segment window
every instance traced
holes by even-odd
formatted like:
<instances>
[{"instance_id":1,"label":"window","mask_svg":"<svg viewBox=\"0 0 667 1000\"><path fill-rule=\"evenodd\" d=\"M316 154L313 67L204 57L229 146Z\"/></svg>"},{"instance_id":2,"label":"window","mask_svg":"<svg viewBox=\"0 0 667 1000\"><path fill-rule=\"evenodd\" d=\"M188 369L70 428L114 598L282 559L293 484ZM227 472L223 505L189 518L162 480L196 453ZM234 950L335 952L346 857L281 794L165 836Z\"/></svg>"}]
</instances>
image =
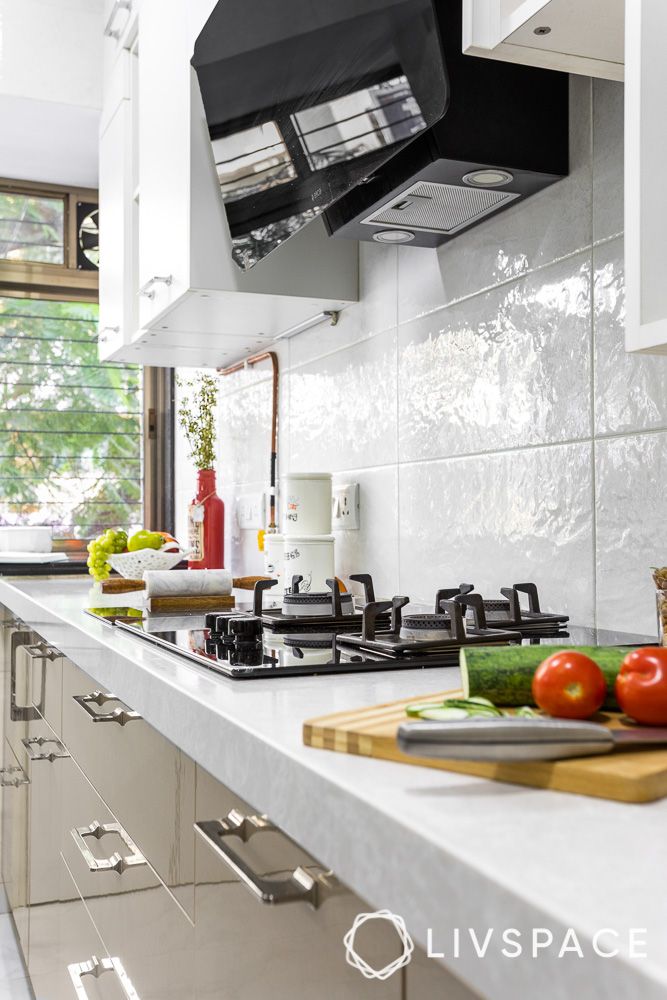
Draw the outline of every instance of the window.
<instances>
[{"instance_id":1,"label":"window","mask_svg":"<svg viewBox=\"0 0 667 1000\"><path fill-rule=\"evenodd\" d=\"M97 303L0 297L0 524L51 524L55 537L91 538L110 526L139 527L143 520L142 448L143 428L142 369L132 366L97 361Z\"/></svg>"},{"instance_id":2,"label":"window","mask_svg":"<svg viewBox=\"0 0 667 1000\"><path fill-rule=\"evenodd\" d=\"M5 260L39 262L64 265L65 261L65 200L61 197L42 197L11 191L0 191L0 257Z\"/></svg>"}]
</instances>

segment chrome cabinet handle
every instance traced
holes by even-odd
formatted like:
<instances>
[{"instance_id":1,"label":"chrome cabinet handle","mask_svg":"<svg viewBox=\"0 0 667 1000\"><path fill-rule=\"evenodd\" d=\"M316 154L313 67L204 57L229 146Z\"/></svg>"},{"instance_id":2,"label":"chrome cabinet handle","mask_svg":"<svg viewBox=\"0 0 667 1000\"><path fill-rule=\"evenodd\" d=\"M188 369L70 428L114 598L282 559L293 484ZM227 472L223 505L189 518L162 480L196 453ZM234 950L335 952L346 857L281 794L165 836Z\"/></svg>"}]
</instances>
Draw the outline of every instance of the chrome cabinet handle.
<instances>
[{"instance_id":1,"label":"chrome cabinet handle","mask_svg":"<svg viewBox=\"0 0 667 1000\"><path fill-rule=\"evenodd\" d=\"M23 647L29 658L33 660L45 660L52 661L62 656L61 652L44 643L28 644Z\"/></svg>"},{"instance_id":2,"label":"chrome cabinet handle","mask_svg":"<svg viewBox=\"0 0 667 1000\"><path fill-rule=\"evenodd\" d=\"M17 619L11 619L1 623L0 628L3 630L8 630L12 629L25 630L26 628L25 624L21 620Z\"/></svg>"},{"instance_id":3,"label":"chrome cabinet handle","mask_svg":"<svg viewBox=\"0 0 667 1000\"><path fill-rule=\"evenodd\" d=\"M0 787L19 787L29 783L29 780L20 766L10 766L5 768L0 768Z\"/></svg>"},{"instance_id":4,"label":"chrome cabinet handle","mask_svg":"<svg viewBox=\"0 0 667 1000\"><path fill-rule=\"evenodd\" d=\"M122 10L126 10L130 14L132 7L131 0L115 0L111 10L106 24L104 28L104 36L119 39L121 32L113 27L117 14Z\"/></svg>"},{"instance_id":5,"label":"chrome cabinet handle","mask_svg":"<svg viewBox=\"0 0 667 1000\"><path fill-rule=\"evenodd\" d=\"M98 333L98 343L104 343L108 340L107 332L114 334L120 333L120 326L104 326Z\"/></svg>"},{"instance_id":6,"label":"chrome cabinet handle","mask_svg":"<svg viewBox=\"0 0 667 1000\"><path fill-rule=\"evenodd\" d=\"M118 978L126 1000L140 1000L140 999L119 958L115 957L99 959L94 955L88 961L70 964L67 968L75 990L77 1000L89 1000L83 982L83 977L91 976L97 979L108 972L114 972Z\"/></svg>"},{"instance_id":7,"label":"chrome cabinet handle","mask_svg":"<svg viewBox=\"0 0 667 1000\"><path fill-rule=\"evenodd\" d=\"M115 871L120 874L130 867L146 865L147 861L122 826L118 823L112 823L102 824L94 821L87 827L73 828L71 834L88 867L91 872L106 871ZM124 857L115 851L109 858L101 859L96 858L89 849L86 843L86 838L92 837L99 840L108 833L115 833L120 837L128 848L129 854Z\"/></svg>"},{"instance_id":8,"label":"chrome cabinet handle","mask_svg":"<svg viewBox=\"0 0 667 1000\"><path fill-rule=\"evenodd\" d=\"M42 666L40 698L38 705L17 705L16 680L17 654L19 648L37 648L33 642L33 633L27 631L23 632L15 632L11 637L10 664L10 721L28 722L38 720L43 713L44 707L46 676L44 662ZM29 654L33 660L42 658Z\"/></svg>"},{"instance_id":9,"label":"chrome cabinet handle","mask_svg":"<svg viewBox=\"0 0 667 1000\"><path fill-rule=\"evenodd\" d=\"M60 758L69 758L70 754L59 740L55 738L37 737L30 737L28 738L23 738L21 742L25 748L28 756L31 761L39 761L46 760L50 762ZM44 751L41 749L48 744L52 744L55 749Z\"/></svg>"},{"instance_id":10,"label":"chrome cabinet handle","mask_svg":"<svg viewBox=\"0 0 667 1000\"><path fill-rule=\"evenodd\" d=\"M156 293L152 286L158 283L162 283L169 287L173 282L173 275L168 275L166 276L154 276L141 286L138 292L139 295L144 296L150 299L154 299Z\"/></svg>"},{"instance_id":11,"label":"chrome cabinet handle","mask_svg":"<svg viewBox=\"0 0 667 1000\"><path fill-rule=\"evenodd\" d=\"M112 694L96 691L91 694L73 696L73 700L86 712L92 721L96 723L105 722L113 722L123 726L132 721L138 720L142 718L140 714L132 710ZM101 707L108 701L119 701L121 705L109 713L98 713L93 709L93 705Z\"/></svg>"},{"instance_id":12,"label":"chrome cabinet handle","mask_svg":"<svg viewBox=\"0 0 667 1000\"><path fill-rule=\"evenodd\" d=\"M273 879L257 875L225 840L230 837L239 837L244 843L257 833L273 831L277 829L266 816L245 816L233 809L224 819L195 822L195 830L252 892L261 903L275 905L291 902L306 902L317 908L333 888L330 874L314 877L301 867L296 868L288 879Z\"/></svg>"}]
</instances>

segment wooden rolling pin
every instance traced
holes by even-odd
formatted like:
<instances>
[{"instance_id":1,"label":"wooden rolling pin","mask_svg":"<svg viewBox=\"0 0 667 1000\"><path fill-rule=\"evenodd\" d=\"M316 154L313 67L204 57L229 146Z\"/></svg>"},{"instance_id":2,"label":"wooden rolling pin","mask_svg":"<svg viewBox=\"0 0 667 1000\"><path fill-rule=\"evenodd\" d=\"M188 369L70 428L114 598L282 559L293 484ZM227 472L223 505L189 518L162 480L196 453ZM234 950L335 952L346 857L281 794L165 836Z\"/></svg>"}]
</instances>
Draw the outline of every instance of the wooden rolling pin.
<instances>
[{"instance_id":1,"label":"wooden rolling pin","mask_svg":"<svg viewBox=\"0 0 667 1000\"><path fill-rule=\"evenodd\" d=\"M190 596L171 596L150 598L148 603L151 613L163 613L185 611L216 611L235 607L235 598L231 595L192 595Z\"/></svg>"},{"instance_id":2,"label":"wooden rolling pin","mask_svg":"<svg viewBox=\"0 0 667 1000\"><path fill-rule=\"evenodd\" d=\"M128 579L120 577L113 577L101 582L102 592L106 594L121 594L145 589L145 581L141 579ZM257 582L273 578L262 576L247 576L232 579L232 588L246 590L253 590ZM209 595L202 595L201 597L195 596L190 599L193 607L199 607L196 601L207 599ZM170 598L153 598L153 602L164 600L173 600ZM173 599L180 601L186 598L174 597ZM220 601L220 596L215 599Z\"/></svg>"}]
</instances>

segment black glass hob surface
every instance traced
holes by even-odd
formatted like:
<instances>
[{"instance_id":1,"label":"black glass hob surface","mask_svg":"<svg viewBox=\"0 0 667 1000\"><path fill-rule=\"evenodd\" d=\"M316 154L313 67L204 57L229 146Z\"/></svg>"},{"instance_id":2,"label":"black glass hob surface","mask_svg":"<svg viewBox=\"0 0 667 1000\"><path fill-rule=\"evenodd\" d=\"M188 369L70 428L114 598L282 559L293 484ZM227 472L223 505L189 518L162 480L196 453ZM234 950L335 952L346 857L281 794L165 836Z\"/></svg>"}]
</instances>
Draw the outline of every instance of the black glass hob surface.
<instances>
[{"instance_id":1,"label":"black glass hob surface","mask_svg":"<svg viewBox=\"0 0 667 1000\"><path fill-rule=\"evenodd\" d=\"M399 655L384 655L376 650L345 644L336 633L316 632L277 634L252 616L251 605L238 605L234 612L220 613L219 618L241 622L236 633L212 634L204 614L148 615L133 608L87 609L87 614L126 634L182 657L204 668L226 677L239 680L267 677L316 675L458 666L460 647L444 650L418 649ZM546 629L543 635L536 631L528 637L517 635L511 641L527 645L566 645L636 646L656 642L651 637L618 631L568 625L560 630Z\"/></svg>"}]
</instances>

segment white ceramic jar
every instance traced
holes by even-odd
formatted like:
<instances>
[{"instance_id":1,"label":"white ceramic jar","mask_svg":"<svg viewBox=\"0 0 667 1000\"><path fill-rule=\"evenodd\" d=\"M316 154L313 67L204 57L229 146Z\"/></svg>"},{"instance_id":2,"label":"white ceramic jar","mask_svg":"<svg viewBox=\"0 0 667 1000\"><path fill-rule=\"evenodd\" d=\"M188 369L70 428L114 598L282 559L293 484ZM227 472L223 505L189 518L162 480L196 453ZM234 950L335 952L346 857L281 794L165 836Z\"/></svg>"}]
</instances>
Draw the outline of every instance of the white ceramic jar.
<instances>
[{"instance_id":1,"label":"white ceramic jar","mask_svg":"<svg viewBox=\"0 0 667 1000\"><path fill-rule=\"evenodd\" d=\"M285 536L327 535L331 532L332 522L332 475L327 473L302 473L283 476L281 495L283 532Z\"/></svg>"},{"instance_id":2,"label":"white ceramic jar","mask_svg":"<svg viewBox=\"0 0 667 1000\"><path fill-rule=\"evenodd\" d=\"M278 580L278 586L274 590L282 590L284 583L283 577L284 573L284 539L282 534L267 532L264 537L264 567L266 575Z\"/></svg>"},{"instance_id":3,"label":"white ceramic jar","mask_svg":"<svg viewBox=\"0 0 667 1000\"><path fill-rule=\"evenodd\" d=\"M328 592L327 579L334 578L334 539L332 535L314 536L295 535L284 537L284 586L290 589L293 576L300 575L303 579L299 586L299 592Z\"/></svg>"}]
</instances>

